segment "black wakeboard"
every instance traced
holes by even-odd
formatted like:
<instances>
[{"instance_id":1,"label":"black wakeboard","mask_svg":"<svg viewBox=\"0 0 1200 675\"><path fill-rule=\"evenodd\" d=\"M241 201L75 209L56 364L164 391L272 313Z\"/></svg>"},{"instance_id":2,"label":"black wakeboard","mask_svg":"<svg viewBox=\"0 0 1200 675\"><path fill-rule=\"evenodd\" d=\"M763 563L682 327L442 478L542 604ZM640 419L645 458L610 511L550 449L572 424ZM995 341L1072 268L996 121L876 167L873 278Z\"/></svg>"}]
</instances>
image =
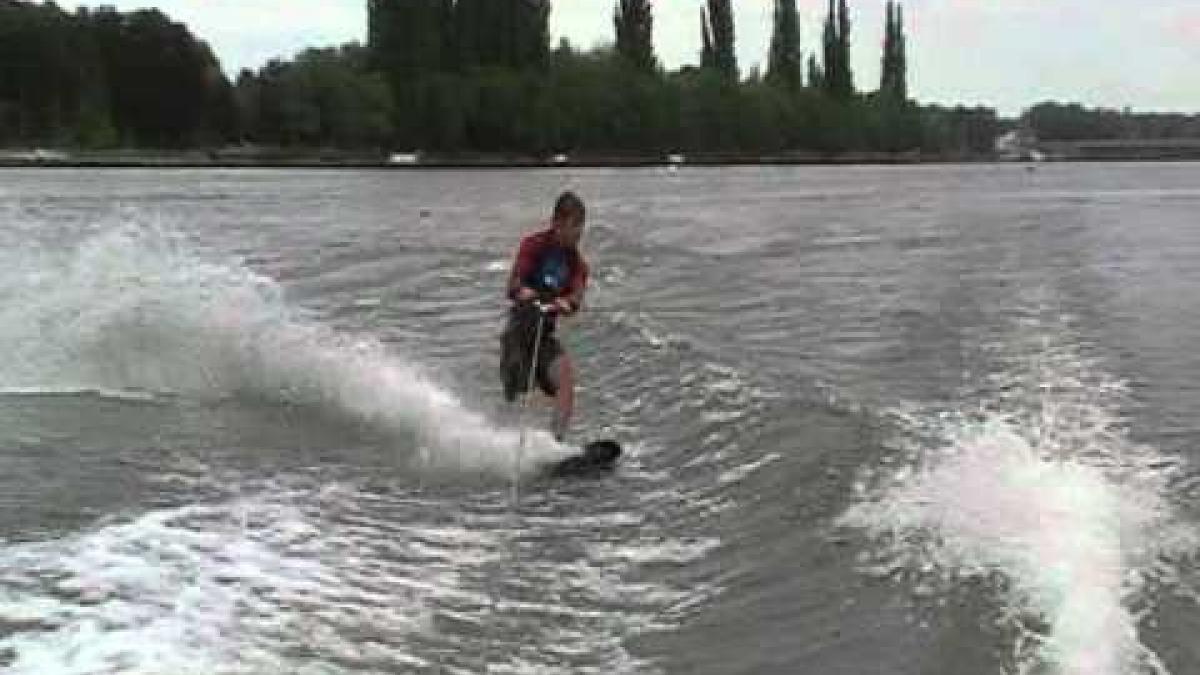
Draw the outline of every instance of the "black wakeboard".
<instances>
[{"instance_id":1,"label":"black wakeboard","mask_svg":"<svg viewBox=\"0 0 1200 675\"><path fill-rule=\"evenodd\" d=\"M623 452L622 446L617 441L610 439L604 439L590 442L584 445L579 453L550 465L548 472L552 477L580 477L604 475L612 472Z\"/></svg>"}]
</instances>

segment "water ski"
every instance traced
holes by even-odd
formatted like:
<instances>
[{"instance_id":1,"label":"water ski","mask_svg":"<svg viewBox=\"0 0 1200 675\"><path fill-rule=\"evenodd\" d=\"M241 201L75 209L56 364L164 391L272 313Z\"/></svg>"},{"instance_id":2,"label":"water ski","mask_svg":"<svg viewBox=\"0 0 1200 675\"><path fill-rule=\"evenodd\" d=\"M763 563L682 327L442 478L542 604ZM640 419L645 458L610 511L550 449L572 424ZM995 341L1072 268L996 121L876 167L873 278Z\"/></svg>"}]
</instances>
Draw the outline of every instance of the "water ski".
<instances>
[{"instance_id":1,"label":"water ski","mask_svg":"<svg viewBox=\"0 0 1200 675\"><path fill-rule=\"evenodd\" d=\"M580 454L569 457L554 464L549 467L549 475L556 477L592 476L605 474L612 471L623 451L621 446L616 440L607 439L589 442L581 448Z\"/></svg>"}]
</instances>

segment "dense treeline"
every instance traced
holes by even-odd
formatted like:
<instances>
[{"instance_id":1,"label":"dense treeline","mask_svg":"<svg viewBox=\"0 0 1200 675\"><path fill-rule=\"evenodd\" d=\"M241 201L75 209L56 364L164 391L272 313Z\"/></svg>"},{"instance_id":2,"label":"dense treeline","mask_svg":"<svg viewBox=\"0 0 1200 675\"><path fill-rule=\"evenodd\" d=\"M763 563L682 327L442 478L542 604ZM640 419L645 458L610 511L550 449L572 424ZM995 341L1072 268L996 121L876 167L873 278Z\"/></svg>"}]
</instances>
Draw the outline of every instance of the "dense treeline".
<instances>
[{"instance_id":1,"label":"dense treeline","mask_svg":"<svg viewBox=\"0 0 1200 675\"><path fill-rule=\"evenodd\" d=\"M876 92L858 92L849 63L851 24L847 0L830 0L820 48L807 56L801 49L801 27L795 0L775 0L774 30L763 74L738 68L731 0L698 0L700 64L667 72L653 51L653 4L648 0L613 0L613 46L582 52L564 41L551 49L548 26L550 0L368 0L368 44L313 49L242 72L231 86L207 45L155 9L124 13L105 8L67 13L53 4L0 0L0 145L47 144L71 147L209 147L231 142L301 148L407 149L449 153L580 154L654 154L670 152L761 155L916 150L945 154L990 153L999 122L991 109L920 107L909 99L903 18L899 3L888 2L882 76Z\"/></svg>"},{"instance_id":2,"label":"dense treeline","mask_svg":"<svg viewBox=\"0 0 1200 675\"><path fill-rule=\"evenodd\" d=\"M902 18L899 5L889 2L883 81L879 92L866 95L856 92L850 66L850 17L846 0L830 0L822 59L810 58L808 83L804 76L796 0L775 0L774 26L765 78L756 69L742 79L736 55L733 6L731 0L705 0L699 6L700 64L669 73L661 68L653 50L653 6L646 0L613 1L614 47L580 52L564 41L547 53L528 46L546 44L548 4L545 0L487 0L488 13L469 0L372 0L368 6L371 62L385 73L394 97L392 140L399 147L439 152L583 153L634 153L661 152L781 154L790 152L903 151L921 148L937 152L989 152L992 140L980 141L995 129L995 115L989 111L920 109L908 99ZM479 40L479 24L508 27L503 42Z\"/></svg>"},{"instance_id":3,"label":"dense treeline","mask_svg":"<svg viewBox=\"0 0 1200 675\"><path fill-rule=\"evenodd\" d=\"M1121 140L1142 140L1200 138L1200 115L1149 113L1137 113L1100 108L1089 109L1077 104L1063 104L1048 102L1033 106L1022 116L1022 123L1042 141Z\"/></svg>"},{"instance_id":4,"label":"dense treeline","mask_svg":"<svg viewBox=\"0 0 1200 675\"><path fill-rule=\"evenodd\" d=\"M154 9L122 14L108 8L84 9L68 15L52 3L45 4L0 0L0 144L33 142L90 147L125 145L172 147L223 142L234 134L235 113L231 88L210 49L180 25Z\"/></svg>"},{"instance_id":5,"label":"dense treeline","mask_svg":"<svg viewBox=\"0 0 1200 675\"><path fill-rule=\"evenodd\" d=\"M312 147L318 146L365 147L384 147L393 135L393 98L389 87L383 76L369 67L369 54L359 45L347 45L336 49L308 49L290 61L272 60L256 73L244 69L237 79L236 96L240 137L268 145Z\"/></svg>"}]
</instances>

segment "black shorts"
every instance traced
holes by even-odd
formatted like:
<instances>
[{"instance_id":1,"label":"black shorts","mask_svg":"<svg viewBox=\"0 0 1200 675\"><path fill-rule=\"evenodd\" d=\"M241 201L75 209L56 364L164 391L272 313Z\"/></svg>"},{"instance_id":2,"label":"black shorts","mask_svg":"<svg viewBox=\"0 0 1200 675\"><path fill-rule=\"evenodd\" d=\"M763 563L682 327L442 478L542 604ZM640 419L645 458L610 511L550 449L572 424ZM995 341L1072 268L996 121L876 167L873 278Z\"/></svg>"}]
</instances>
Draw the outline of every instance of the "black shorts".
<instances>
[{"instance_id":1,"label":"black shorts","mask_svg":"<svg viewBox=\"0 0 1200 675\"><path fill-rule=\"evenodd\" d=\"M539 320L544 321L540 345L537 350L536 382L541 390L553 398L557 393L557 385L551 374L551 368L554 362L564 351L554 334L553 317L545 317L532 305L516 305L511 309L507 324L501 337L501 362L500 367L505 399L510 402L514 401L518 394L526 392L529 387L530 366L534 355L534 346Z\"/></svg>"}]
</instances>

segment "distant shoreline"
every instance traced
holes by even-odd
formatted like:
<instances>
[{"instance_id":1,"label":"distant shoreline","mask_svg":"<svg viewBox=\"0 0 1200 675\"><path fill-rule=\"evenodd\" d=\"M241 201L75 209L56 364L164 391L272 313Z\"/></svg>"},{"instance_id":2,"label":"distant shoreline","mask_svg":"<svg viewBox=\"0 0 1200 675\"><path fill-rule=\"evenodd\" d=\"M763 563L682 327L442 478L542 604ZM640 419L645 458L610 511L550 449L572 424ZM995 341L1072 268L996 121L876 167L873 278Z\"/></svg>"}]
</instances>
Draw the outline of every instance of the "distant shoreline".
<instances>
[{"instance_id":1,"label":"distant shoreline","mask_svg":"<svg viewBox=\"0 0 1200 675\"><path fill-rule=\"evenodd\" d=\"M596 154L544 157L497 154L422 155L400 154L387 157L375 154L357 154L340 151L308 151L261 153L216 150L171 152L153 151L82 152L50 150L0 150L0 168L115 168L194 169L215 168L420 170L460 169L651 168L750 166L908 165L962 163L1022 163L1066 161L1098 162L1111 161L1167 161L1200 160L1200 146L1188 143L1127 146L1082 143L1073 145L1059 144L1036 160L1026 156L907 153L860 152L833 154L798 152L773 155L750 155L735 153L710 153L691 155L614 155Z\"/></svg>"},{"instance_id":2,"label":"distant shoreline","mask_svg":"<svg viewBox=\"0 0 1200 675\"><path fill-rule=\"evenodd\" d=\"M499 154L429 155L398 155L390 159L383 156L317 152L255 156L210 152L163 153L159 152L83 153L78 154L55 151L28 151L4 153L0 150L0 167L55 168L298 168L416 170L427 169L521 169L673 167L696 166L811 165L943 163L953 161L990 161L989 157L932 157L913 154L857 153L830 155L811 153L760 156L739 154L667 155L590 155L539 157Z\"/></svg>"}]
</instances>

